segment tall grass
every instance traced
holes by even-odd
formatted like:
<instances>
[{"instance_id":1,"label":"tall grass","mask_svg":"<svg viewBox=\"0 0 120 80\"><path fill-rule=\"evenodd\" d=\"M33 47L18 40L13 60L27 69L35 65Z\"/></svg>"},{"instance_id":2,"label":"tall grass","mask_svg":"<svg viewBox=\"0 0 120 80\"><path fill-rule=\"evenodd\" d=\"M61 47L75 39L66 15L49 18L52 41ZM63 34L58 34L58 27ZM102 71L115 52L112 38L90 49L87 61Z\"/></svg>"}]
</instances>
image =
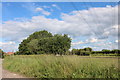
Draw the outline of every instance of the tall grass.
<instances>
[{"instance_id":1,"label":"tall grass","mask_svg":"<svg viewBox=\"0 0 120 80\"><path fill-rule=\"evenodd\" d=\"M10 56L5 58L3 62L3 67L8 70L24 75L28 77L45 78L118 78L118 59L116 58L96 58L88 57L71 56L62 56L46 55L42 55L34 56L36 55L33 55L29 56Z\"/></svg>"}]
</instances>

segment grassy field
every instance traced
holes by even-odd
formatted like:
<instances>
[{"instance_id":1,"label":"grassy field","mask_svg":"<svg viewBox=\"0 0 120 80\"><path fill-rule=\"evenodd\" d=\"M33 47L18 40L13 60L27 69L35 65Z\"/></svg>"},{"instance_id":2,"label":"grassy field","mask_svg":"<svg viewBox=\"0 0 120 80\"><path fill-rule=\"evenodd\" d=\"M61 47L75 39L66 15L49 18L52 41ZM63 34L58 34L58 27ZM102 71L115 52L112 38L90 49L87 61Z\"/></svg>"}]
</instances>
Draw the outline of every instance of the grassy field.
<instances>
[{"instance_id":1,"label":"grassy field","mask_svg":"<svg viewBox=\"0 0 120 80\"><path fill-rule=\"evenodd\" d=\"M24 56L20 55L22 56L10 56L5 58L3 62L3 67L8 70L12 72L15 72L24 75L28 77L45 78L118 78L118 58L112 57L111 58L105 57L89 57L71 56L63 56L45 55L36 55Z\"/></svg>"}]
</instances>

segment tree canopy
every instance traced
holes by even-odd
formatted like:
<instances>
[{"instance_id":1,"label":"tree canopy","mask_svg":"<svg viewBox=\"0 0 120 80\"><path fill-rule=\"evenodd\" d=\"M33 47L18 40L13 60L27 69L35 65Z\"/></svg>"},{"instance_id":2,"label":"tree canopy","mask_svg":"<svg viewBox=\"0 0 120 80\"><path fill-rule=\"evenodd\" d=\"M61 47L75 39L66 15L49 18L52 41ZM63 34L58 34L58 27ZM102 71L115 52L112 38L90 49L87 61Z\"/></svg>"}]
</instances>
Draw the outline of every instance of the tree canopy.
<instances>
[{"instance_id":1,"label":"tree canopy","mask_svg":"<svg viewBox=\"0 0 120 80\"><path fill-rule=\"evenodd\" d=\"M0 58L4 58L4 53L2 49L0 49Z\"/></svg>"},{"instance_id":2,"label":"tree canopy","mask_svg":"<svg viewBox=\"0 0 120 80\"><path fill-rule=\"evenodd\" d=\"M61 55L63 54L70 49L71 45L71 38L67 36L69 35L64 34L64 35L57 34L53 35L51 35L53 34L45 30L42 31L34 32L34 33L30 35L27 39L24 39L21 43L20 45L19 43L19 54L24 54L28 55L33 54L61 54Z\"/></svg>"}]
</instances>

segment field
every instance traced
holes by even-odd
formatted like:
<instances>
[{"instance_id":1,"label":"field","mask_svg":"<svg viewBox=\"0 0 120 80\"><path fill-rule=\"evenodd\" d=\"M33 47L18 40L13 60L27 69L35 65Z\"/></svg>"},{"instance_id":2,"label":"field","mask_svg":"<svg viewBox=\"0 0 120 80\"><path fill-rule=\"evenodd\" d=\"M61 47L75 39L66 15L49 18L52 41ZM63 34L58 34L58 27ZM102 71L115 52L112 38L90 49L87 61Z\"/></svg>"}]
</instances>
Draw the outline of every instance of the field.
<instances>
[{"instance_id":1,"label":"field","mask_svg":"<svg viewBox=\"0 0 120 80\"><path fill-rule=\"evenodd\" d=\"M28 56L23 55L19 56L9 56L4 59L3 63L3 67L8 70L12 72L18 73L22 75L24 75L28 77L45 78L118 78L118 71L119 73L118 66L118 58L116 57L90 57L72 56L63 56L45 55L32 55Z\"/></svg>"}]
</instances>

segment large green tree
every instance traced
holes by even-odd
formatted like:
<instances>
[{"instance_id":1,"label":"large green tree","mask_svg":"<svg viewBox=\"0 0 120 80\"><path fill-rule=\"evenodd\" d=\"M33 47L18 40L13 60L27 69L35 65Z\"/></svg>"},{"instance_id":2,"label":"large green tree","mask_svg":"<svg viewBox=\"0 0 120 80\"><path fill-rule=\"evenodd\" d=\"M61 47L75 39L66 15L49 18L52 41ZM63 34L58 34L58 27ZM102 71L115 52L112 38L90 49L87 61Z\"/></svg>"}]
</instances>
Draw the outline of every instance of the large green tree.
<instances>
[{"instance_id":1,"label":"large green tree","mask_svg":"<svg viewBox=\"0 0 120 80\"><path fill-rule=\"evenodd\" d=\"M51 54L49 53L54 54L61 54L61 55L63 54L70 49L71 45L71 38L67 37L69 36L65 34L63 35L61 35L57 34L53 35L49 32L44 30L43 31L39 31L34 33L30 35L27 39L23 40L19 46L19 54L28 54L26 55L33 54Z\"/></svg>"}]
</instances>

